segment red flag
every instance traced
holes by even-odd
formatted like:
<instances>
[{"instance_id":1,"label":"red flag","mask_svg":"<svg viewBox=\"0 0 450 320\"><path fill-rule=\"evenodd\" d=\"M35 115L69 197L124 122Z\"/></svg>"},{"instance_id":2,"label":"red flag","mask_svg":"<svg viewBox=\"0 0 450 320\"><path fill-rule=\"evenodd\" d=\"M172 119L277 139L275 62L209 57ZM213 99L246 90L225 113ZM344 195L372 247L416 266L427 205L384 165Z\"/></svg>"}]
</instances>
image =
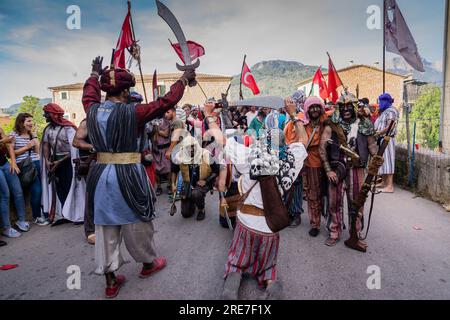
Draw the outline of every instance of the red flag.
<instances>
[{"instance_id":1,"label":"red flag","mask_svg":"<svg viewBox=\"0 0 450 320\"><path fill-rule=\"evenodd\" d=\"M248 64L244 63L241 76L242 78L241 77L242 84L249 88L254 93L252 94L257 95L261 92L260 91L255 80L253 75L252 75L251 71L247 65Z\"/></svg>"},{"instance_id":2,"label":"red flag","mask_svg":"<svg viewBox=\"0 0 450 320\"><path fill-rule=\"evenodd\" d=\"M203 46L195 42L191 41L187 41L187 44L190 55L192 61L204 55L205 55L205 50ZM170 42L172 46L183 63L185 64L184 58L182 52L181 47L178 43L176 44L172 44L174 43Z\"/></svg>"},{"instance_id":3,"label":"red flag","mask_svg":"<svg viewBox=\"0 0 450 320\"><path fill-rule=\"evenodd\" d=\"M333 103L336 103L339 98L339 94L338 93L337 88L343 85L341 80L337 72L331 59L330 57L329 60L328 81L328 89L329 95Z\"/></svg>"},{"instance_id":4,"label":"red flag","mask_svg":"<svg viewBox=\"0 0 450 320\"><path fill-rule=\"evenodd\" d=\"M319 67L313 79L313 85L316 84L319 86L319 94L322 99L325 100L329 97L329 94L327 85L325 81L320 67Z\"/></svg>"},{"instance_id":5,"label":"red flag","mask_svg":"<svg viewBox=\"0 0 450 320\"><path fill-rule=\"evenodd\" d=\"M128 12L125 18L118 41L116 46L116 50L114 56L114 66L119 68L126 69L125 57L125 53L126 49L132 46L134 42L134 39L131 27L131 21L130 23L131 13L129 6Z\"/></svg>"},{"instance_id":6,"label":"red flag","mask_svg":"<svg viewBox=\"0 0 450 320\"><path fill-rule=\"evenodd\" d=\"M153 76L152 87L153 97L153 101L156 101L158 97L157 79L157 72L156 69Z\"/></svg>"}]
</instances>

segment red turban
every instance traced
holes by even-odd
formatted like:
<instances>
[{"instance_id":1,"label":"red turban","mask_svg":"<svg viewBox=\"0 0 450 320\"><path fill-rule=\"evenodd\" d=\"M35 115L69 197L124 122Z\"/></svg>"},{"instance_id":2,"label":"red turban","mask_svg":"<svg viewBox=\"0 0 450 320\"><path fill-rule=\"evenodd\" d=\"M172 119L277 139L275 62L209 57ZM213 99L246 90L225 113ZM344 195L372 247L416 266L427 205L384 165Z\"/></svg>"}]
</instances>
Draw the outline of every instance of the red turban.
<instances>
[{"instance_id":1,"label":"red turban","mask_svg":"<svg viewBox=\"0 0 450 320\"><path fill-rule=\"evenodd\" d=\"M128 89L135 86L136 82L134 75L125 69L116 68L114 69L107 69L101 77L100 82L101 86L101 90L111 95L115 95L119 94L123 90Z\"/></svg>"},{"instance_id":2,"label":"red turban","mask_svg":"<svg viewBox=\"0 0 450 320\"><path fill-rule=\"evenodd\" d=\"M74 128L74 129L78 129L77 128L73 123L68 120L64 118L65 111L58 105L54 103L50 103L46 105L45 105L43 109L45 113L46 112L49 113L51 118L53 122L61 126L70 126Z\"/></svg>"}]
</instances>

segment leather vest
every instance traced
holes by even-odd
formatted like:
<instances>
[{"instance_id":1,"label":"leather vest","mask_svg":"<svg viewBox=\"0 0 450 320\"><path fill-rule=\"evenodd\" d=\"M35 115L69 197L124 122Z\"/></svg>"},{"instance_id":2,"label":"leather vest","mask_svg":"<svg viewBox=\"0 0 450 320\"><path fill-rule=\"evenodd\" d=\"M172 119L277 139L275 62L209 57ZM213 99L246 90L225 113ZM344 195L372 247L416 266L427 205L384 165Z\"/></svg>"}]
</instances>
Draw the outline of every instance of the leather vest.
<instances>
[{"instance_id":1,"label":"leather vest","mask_svg":"<svg viewBox=\"0 0 450 320\"><path fill-rule=\"evenodd\" d=\"M208 163L208 159L205 159L205 153L203 156L203 160L199 166L199 180L203 180L205 181L211 176L212 172L210 165ZM191 178L189 172L189 165L187 164L180 164L180 169L182 176L183 182L188 183L190 182Z\"/></svg>"},{"instance_id":2,"label":"leather vest","mask_svg":"<svg viewBox=\"0 0 450 320\"><path fill-rule=\"evenodd\" d=\"M363 168L367 167L369 157L368 142L367 136L363 135L359 132L358 132L356 140L356 148L355 152L360 156L359 164L352 166L354 167ZM339 149L338 144L339 146L339 141L337 133L333 130L331 138L335 144L327 146L327 150L329 161L343 161L346 157L344 153Z\"/></svg>"}]
</instances>

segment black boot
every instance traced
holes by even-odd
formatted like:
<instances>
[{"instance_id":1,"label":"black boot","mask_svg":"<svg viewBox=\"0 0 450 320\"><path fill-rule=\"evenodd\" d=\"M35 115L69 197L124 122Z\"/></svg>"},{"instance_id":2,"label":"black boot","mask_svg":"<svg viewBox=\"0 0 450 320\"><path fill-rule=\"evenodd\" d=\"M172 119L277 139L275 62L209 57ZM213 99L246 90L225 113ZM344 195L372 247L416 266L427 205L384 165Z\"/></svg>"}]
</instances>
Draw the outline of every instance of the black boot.
<instances>
[{"instance_id":1,"label":"black boot","mask_svg":"<svg viewBox=\"0 0 450 320\"><path fill-rule=\"evenodd\" d=\"M312 237L317 237L320 232L320 230L315 228L313 228L309 231L309 235Z\"/></svg>"},{"instance_id":2,"label":"black boot","mask_svg":"<svg viewBox=\"0 0 450 320\"><path fill-rule=\"evenodd\" d=\"M51 227L59 226L65 224L70 223L72 222L66 219L62 218L61 219L54 221L51 225Z\"/></svg>"},{"instance_id":3,"label":"black boot","mask_svg":"<svg viewBox=\"0 0 450 320\"><path fill-rule=\"evenodd\" d=\"M0 239L0 247L5 246L8 244L4 241L1 241Z\"/></svg>"},{"instance_id":4,"label":"black boot","mask_svg":"<svg viewBox=\"0 0 450 320\"><path fill-rule=\"evenodd\" d=\"M199 209L198 212L197 217L197 221L201 221L205 219L205 209Z\"/></svg>"}]
</instances>

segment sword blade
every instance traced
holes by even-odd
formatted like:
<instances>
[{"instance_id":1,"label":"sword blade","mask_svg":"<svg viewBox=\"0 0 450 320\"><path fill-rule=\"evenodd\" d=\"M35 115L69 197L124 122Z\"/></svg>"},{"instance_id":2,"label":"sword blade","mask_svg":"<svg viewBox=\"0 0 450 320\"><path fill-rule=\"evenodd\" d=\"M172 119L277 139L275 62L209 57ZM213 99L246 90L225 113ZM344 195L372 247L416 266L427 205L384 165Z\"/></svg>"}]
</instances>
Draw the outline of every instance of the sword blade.
<instances>
[{"instance_id":1,"label":"sword blade","mask_svg":"<svg viewBox=\"0 0 450 320\"><path fill-rule=\"evenodd\" d=\"M168 24L175 36L181 48L183 57L184 59L185 65L191 65L192 63L190 54L187 43L186 38L182 29L178 21L174 15L169 9L169 8L162 3L158 0L156 0L156 3L158 11L158 15Z\"/></svg>"},{"instance_id":2,"label":"sword blade","mask_svg":"<svg viewBox=\"0 0 450 320\"><path fill-rule=\"evenodd\" d=\"M229 228L229 230L233 232L234 230L234 229L231 222L228 212L227 207L223 207L226 220L227 224ZM222 192L219 193L221 199L223 199L225 198L225 194Z\"/></svg>"}]
</instances>

